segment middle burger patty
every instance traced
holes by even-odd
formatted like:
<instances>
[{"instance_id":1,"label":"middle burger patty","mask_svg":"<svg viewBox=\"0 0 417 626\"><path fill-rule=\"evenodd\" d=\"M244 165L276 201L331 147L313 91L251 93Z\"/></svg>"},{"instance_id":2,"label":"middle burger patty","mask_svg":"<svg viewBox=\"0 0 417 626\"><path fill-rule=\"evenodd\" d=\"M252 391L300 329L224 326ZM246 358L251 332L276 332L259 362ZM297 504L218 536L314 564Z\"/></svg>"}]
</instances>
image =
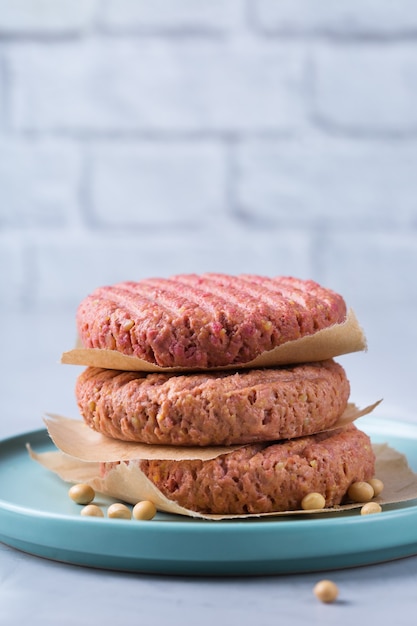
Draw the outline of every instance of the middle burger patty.
<instances>
[{"instance_id":1,"label":"middle burger patty","mask_svg":"<svg viewBox=\"0 0 417 626\"><path fill-rule=\"evenodd\" d=\"M295 438L312 434L333 426L346 407L350 392L350 386L343 368L333 360L276 368L184 374L128 372L89 367L78 378L76 384L76 397L81 414L88 425L95 430L112 438L141 443L186 446L203 446L245 444Z\"/></svg>"}]
</instances>

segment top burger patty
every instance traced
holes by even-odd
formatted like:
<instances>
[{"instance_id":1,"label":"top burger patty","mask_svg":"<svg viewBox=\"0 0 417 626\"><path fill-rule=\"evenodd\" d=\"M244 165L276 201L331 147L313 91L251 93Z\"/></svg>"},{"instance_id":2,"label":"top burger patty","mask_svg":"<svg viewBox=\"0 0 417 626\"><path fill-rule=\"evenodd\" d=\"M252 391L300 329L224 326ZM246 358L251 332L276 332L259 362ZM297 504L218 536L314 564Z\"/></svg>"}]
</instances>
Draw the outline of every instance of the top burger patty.
<instances>
[{"instance_id":1,"label":"top burger patty","mask_svg":"<svg viewBox=\"0 0 417 626\"><path fill-rule=\"evenodd\" d=\"M191 274L179 275L168 278L153 278L98 288L81 302L77 312L78 331L84 347L116 350L127 355L133 355L151 363L164 367L214 367L247 363L263 352L335 324L343 322L346 316L346 304L341 296L313 281L286 277L269 278L252 275L231 276L222 274L207 273L201 275Z\"/></svg>"}]
</instances>

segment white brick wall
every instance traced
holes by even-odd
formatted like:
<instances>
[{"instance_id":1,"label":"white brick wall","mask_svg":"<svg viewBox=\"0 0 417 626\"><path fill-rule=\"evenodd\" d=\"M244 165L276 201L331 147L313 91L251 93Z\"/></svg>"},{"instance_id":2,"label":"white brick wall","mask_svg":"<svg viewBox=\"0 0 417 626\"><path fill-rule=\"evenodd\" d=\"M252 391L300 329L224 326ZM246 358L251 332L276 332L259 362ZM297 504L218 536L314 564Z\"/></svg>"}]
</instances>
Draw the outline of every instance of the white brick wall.
<instances>
[{"instance_id":1,"label":"white brick wall","mask_svg":"<svg viewBox=\"0 0 417 626\"><path fill-rule=\"evenodd\" d=\"M264 31L287 34L306 34L311 33L332 34L341 36L364 35L371 35L375 37L384 37L388 35L403 35L409 33L414 35L417 25L417 14L414 0L358 0L258 0L252 4L258 23Z\"/></svg>"},{"instance_id":2,"label":"white brick wall","mask_svg":"<svg viewBox=\"0 0 417 626\"><path fill-rule=\"evenodd\" d=\"M164 228L178 226L197 226L217 219L227 211L228 168L226 151L220 142L207 141L187 142L152 141L148 140L125 145L102 144L93 151L91 169L91 197L92 209L97 225L110 226L116 228L139 227L149 225Z\"/></svg>"},{"instance_id":3,"label":"white brick wall","mask_svg":"<svg viewBox=\"0 0 417 626\"><path fill-rule=\"evenodd\" d=\"M4 132L6 128L6 64L3 49L0 42L0 133Z\"/></svg>"},{"instance_id":4,"label":"white brick wall","mask_svg":"<svg viewBox=\"0 0 417 626\"><path fill-rule=\"evenodd\" d=\"M22 248L17 238L0 236L0 265L1 269L0 276L0 290L2 294L2 314L10 307L8 306L23 307L25 296L25 273L26 265L24 256L22 253Z\"/></svg>"},{"instance_id":5,"label":"white brick wall","mask_svg":"<svg viewBox=\"0 0 417 626\"><path fill-rule=\"evenodd\" d=\"M249 140L242 143L238 159L239 183L237 191L240 205L244 213L273 222L279 220L305 227L322 227L338 229L386 229L394 227L410 228L417 217L417 180L415 167L417 162L417 141L385 141L362 139L358 140L343 136L314 135L293 139L275 139Z\"/></svg>"},{"instance_id":6,"label":"white brick wall","mask_svg":"<svg viewBox=\"0 0 417 626\"><path fill-rule=\"evenodd\" d=\"M54 229L68 226L73 212L77 210L79 199L78 195L81 177L81 165L78 150L72 145L59 141L40 141L10 138L0 139L0 200L1 204L0 223L2 227L15 229L37 228Z\"/></svg>"},{"instance_id":7,"label":"white brick wall","mask_svg":"<svg viewBox=\"0 0 417 626\"><path fill-rule=\"evenodd\" d=\"M315 113L323 122L348 132L376 133L383 134L417 132L417 56L415 43L401 43L395 41L382 43L326 45L318 46L314 56L315 80L313 91Z\"/></svg>"},{"instance_id":8,"label":"white brick wall","mask_svg":"<svg viewBox=\"0 0 417 626\"><path fill-rule=\"evenodd\" d=\"M220 34L238 29L244 23L245 11L245 0L181 0L151 0L103 0L100 23L107 29L111 31L133 32L145 32L184 33L188 31L199 32L199 34L210 33Z\"/></svg>"},{"instance_id":9,"label":"white brick wall","mask_svg":"<svg viewBox=\"0 0 417 626\"><path fill-rule=\"evenodd\" d=\"M11 111L12 127L15 131L81 131L85 133L121 131L128 132L211 132L280 131L295 127L302 121L303 105L304 51L297 47L247 39L220 40L203 38L165 39L160 37L139 39L122 38L94 38L86 40L57 43L51 55L51 45L33 44L12 48L9 53Z\"/></svg>"},{"instance_id":10,"label":"white brick wall","mask_svg":"<svg viewBox=\"0 0 417 626\"><path fill-rule=\"evenodd\" d=\"M165 250L176 249L180 264L192 270L196 260L183 241L204 242L208 229L217 233L217 248L209 255L216 267L230 267L230 255L224 233L239 233L239 246L232 266L246 265L253 235L264 237L265 250L273 250L273 266L266 258L259 270L280 273L289 255L309 259L306 267L296 268L321 280L327 273L319 242L324 233L348 243L345 254L332 263L334 279L344 275L350 243L358 237L376 237L382 258L391 259L391 239L407 241L410 266L415 262L413 246L417 219L415 165L417 153L417 42L414 38L417 10L413 2L347 2L232 0L222 2L109 0L60 1L0 0L0 209L1 241L12 247L23 277L31 276L33 301L40 310L45 299L58 307L76 297L78 274L75 250L97 250L94 262L83 261L85 284L91 267L108 267L108 275L119 275L116 259L109 260L104 249L125 236L137 243L129 251L131 265L148 242L163 237ZM66 267L65 290L59 291L53 271L33 271L38 266L60 267L58 251L69 246L72 264ZM174 266L166 253L154 258L154 269L168 274ZM273 245L289 229L297 235L282 252ZM13 289L5 299L8 308L19 310L20 301ZM382 265L369 260L371 276ZM402 271L397 282L408 292ZM51 255L57 247L56 263Z\"/></svg>"},{"instance_id":11,"label":"white brick wall","mask_svg":"<svg viewBox=\"0 0 417 626\"><path fill-rule=\"evenodd\" d=\"M24 36L29 34L54 35L70 34L87 28L92 24L97 5L97 0L42 0L0 0L0 34L22 35Z\"/></svg>"},{"instance_id":12,"label":"white brick wall","mask_svg":"<svg viewBox=\"0 0 417 626\"><path fill-rule=\"evenodd\" d=\"M324 237L321 251L325 280L339 289L343 289L348 299L355 302L363 310L367 309L379 317L379 321L384 323L388 335L393 324L383 311L386 305L391 311L393 306L398 306L402 320L403 331L406 335L414 324L412 319L404 319L404 311L409 304L417 308L417 294L415 274L416 270L416 240L413 231L408 233L377 229L371 232L352 232L352 236L332 233ZM345 263L333 263L339 257Z\"/></svg>"},{"instance_id":13,"label":"white brick wall","mask_svg":"<svg viewBox=\"0 0 417 626\"><path fill-rule=\"evenodd\" d=\"M309 277L313 265L311 236L296 229L277 229L267 232L262 229L252 229L252 235L249 239L245 228L236 224L231 220L217 220L202 231L192 227L188 229L168 227L157 232L148 227L121 230L109 229L98 231L93 235L71 236L64 234L48 241L42 235L32 239L27 248L31 272L38 286L34 291L28 286L28 305L36 311L47 309L58 312L74 307L82 298L99 285L151 276L158 276L184 272L224 271L232 273L246 272L265 273L274 273L278 266L283 273Z\"/></svg>"},{"instance_id":14,"label":"white brick wall","mask_svg":"<svg viewBox=\"0 0 417 626\"><path fill-rule=\"evenodd\" d=\"M43 353L37 342L46 369L62 325L72 318L78 301L95 286L124 279L186 271L214 271L292 274L316 279L343 292L362 318L372 338L371 363L406 362L416 367L417 337L412 328L417 306L417 176L417 4L412 0L165 0L0 0L0 277L2 318L27 329L18 338L26 350L28 319L42 332L57 324ZM352 378L367 397L360 359ZM398 376L398 389L403 393L406 386ZM66 346L56 346L56 357Z\"/></svg>"}]
</instances>

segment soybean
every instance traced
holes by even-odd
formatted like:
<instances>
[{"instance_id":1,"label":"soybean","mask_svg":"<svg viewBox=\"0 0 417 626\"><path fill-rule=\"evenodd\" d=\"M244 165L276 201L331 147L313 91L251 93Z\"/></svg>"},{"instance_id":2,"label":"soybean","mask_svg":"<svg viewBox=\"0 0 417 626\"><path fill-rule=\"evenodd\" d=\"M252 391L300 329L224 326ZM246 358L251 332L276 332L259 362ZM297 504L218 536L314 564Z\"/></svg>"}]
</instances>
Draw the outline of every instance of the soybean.
<instances>
[{"instance_id":1,"label":"soybean","mask_svg":"<svg viewBox=\"0 0 417 626\"><path fill-rule=\"evenodd\" d=\"M137 503L134 507L132 513L134 520L151 520L155 516L157 511L155 506L153 502L146 500Z\"/></svg>"},{"instance_id":2,"label":"soybean","mask_svg":"<svg viewBox=\"0 0 417 626\"><path fill-rule=\"evenodd\" d=\"M321 602L328 603L334 602L337 598L339 594L338 588L336 584L329 580L325 579L320 581L315 585L313 590L315 595Z\"/></svg>"},{"instance_id":3,"label":"soybean","mask_svg":"<svg viewBox=\"0 0 417 626\"><path fill-rule=\"evenodd\" d=\"M374 496L374 490L372 486L368 482L362 481L358 481L353 483L352 483L348 490L348 494L349 498L355 502L362 503L370 501Z\"/></svg>"},{"instance_id":4,"label":"soybean","mask_svg":"<svg viewBox=\"0 0 417 626\"><path fill-rule=\"evenodd\" d=\"M81 511L81 515L84 516L100 517L104 517L104 514L102 510L99 506L92 504L88 504L88 505L84 507Z\"/></svg>"},{"instance_id":5,"label":"soybean","mask_svg":"<svg viewBox=\"0 0 417 626\"><path fill-rule=\"evenodd\" d=\"M376 478L372 478L372 479L368 481L374 490L374 496L378 496L383 490L384 488L384 484L380 479Z\"/></svg>"},{"instance_id":6,"label":"soybean","mask_svg":"<svg viewBox=\"0 0 417 626\"><path fill-rule=\"evenodd\" d=\"M93 488L87 484L81 483L73 485L69 490L68 493L71 499L78 504L86 505L92 502L95 496L95 492Z\"/></svg>"},{"instance_id":7,"label":"soybean","mask_svg":"<svg viewBox=\"0 0 417 626\"><path fill-rule=\"evenodd\" d=\"M127 519L131 519L131 512L130 508L125 505L121 503L114 503L108 507L107 516L110 518Z\"/></svg>"},{"instance_id":8,"label":"soybean","mask_svg":"<svg viewBox=\"0 0 417 626\"><path fill-rule=\"evenodd\" d=\"M323 509L325 506L325 499L323 495L317 492L312 492L303 497L301 504L302 509L306 510Z\"/></svg>"},{"instance_id":9,"label":"soybean","mask_svg":"<svg viewBox=\"0 0 417 626\"><path fill-rule=\"evenodd\" d=\"M382 511L382 507L376 502L368 502L361 507L361 515L366 515L370 514L379 513Z\"/></svg>"}]
</instances>

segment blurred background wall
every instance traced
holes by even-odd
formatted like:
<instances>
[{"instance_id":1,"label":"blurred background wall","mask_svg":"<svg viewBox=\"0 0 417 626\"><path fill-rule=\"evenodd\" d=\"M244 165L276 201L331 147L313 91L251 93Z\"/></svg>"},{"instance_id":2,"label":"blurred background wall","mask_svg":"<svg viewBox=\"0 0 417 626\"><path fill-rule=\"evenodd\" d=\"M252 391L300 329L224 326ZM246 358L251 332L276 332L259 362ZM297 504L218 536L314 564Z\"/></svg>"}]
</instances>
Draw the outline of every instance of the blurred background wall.
<instances>
[{"instance_id":1,"label":"blurred background wall","mask_svg":"<svg viewBox=\"0 0 417 626\"><path fill-rule=\"evenodd\" d=\"M234 273L288 274L313 279L342 293L359 318L368 339L369 352L340 358L352 383L352 400L362 405L384 397L379 414L413 419L417 356L417 4L410 0L131 0L0 0L0 291L1 295L3 434L41 426L43 411L76 415L72 386L79 369L58 364L61 352L72 347L75 339L75 310L80 300L97 286L123 280L182 272L220 271Z\"/></svg>"}]
</instances>

